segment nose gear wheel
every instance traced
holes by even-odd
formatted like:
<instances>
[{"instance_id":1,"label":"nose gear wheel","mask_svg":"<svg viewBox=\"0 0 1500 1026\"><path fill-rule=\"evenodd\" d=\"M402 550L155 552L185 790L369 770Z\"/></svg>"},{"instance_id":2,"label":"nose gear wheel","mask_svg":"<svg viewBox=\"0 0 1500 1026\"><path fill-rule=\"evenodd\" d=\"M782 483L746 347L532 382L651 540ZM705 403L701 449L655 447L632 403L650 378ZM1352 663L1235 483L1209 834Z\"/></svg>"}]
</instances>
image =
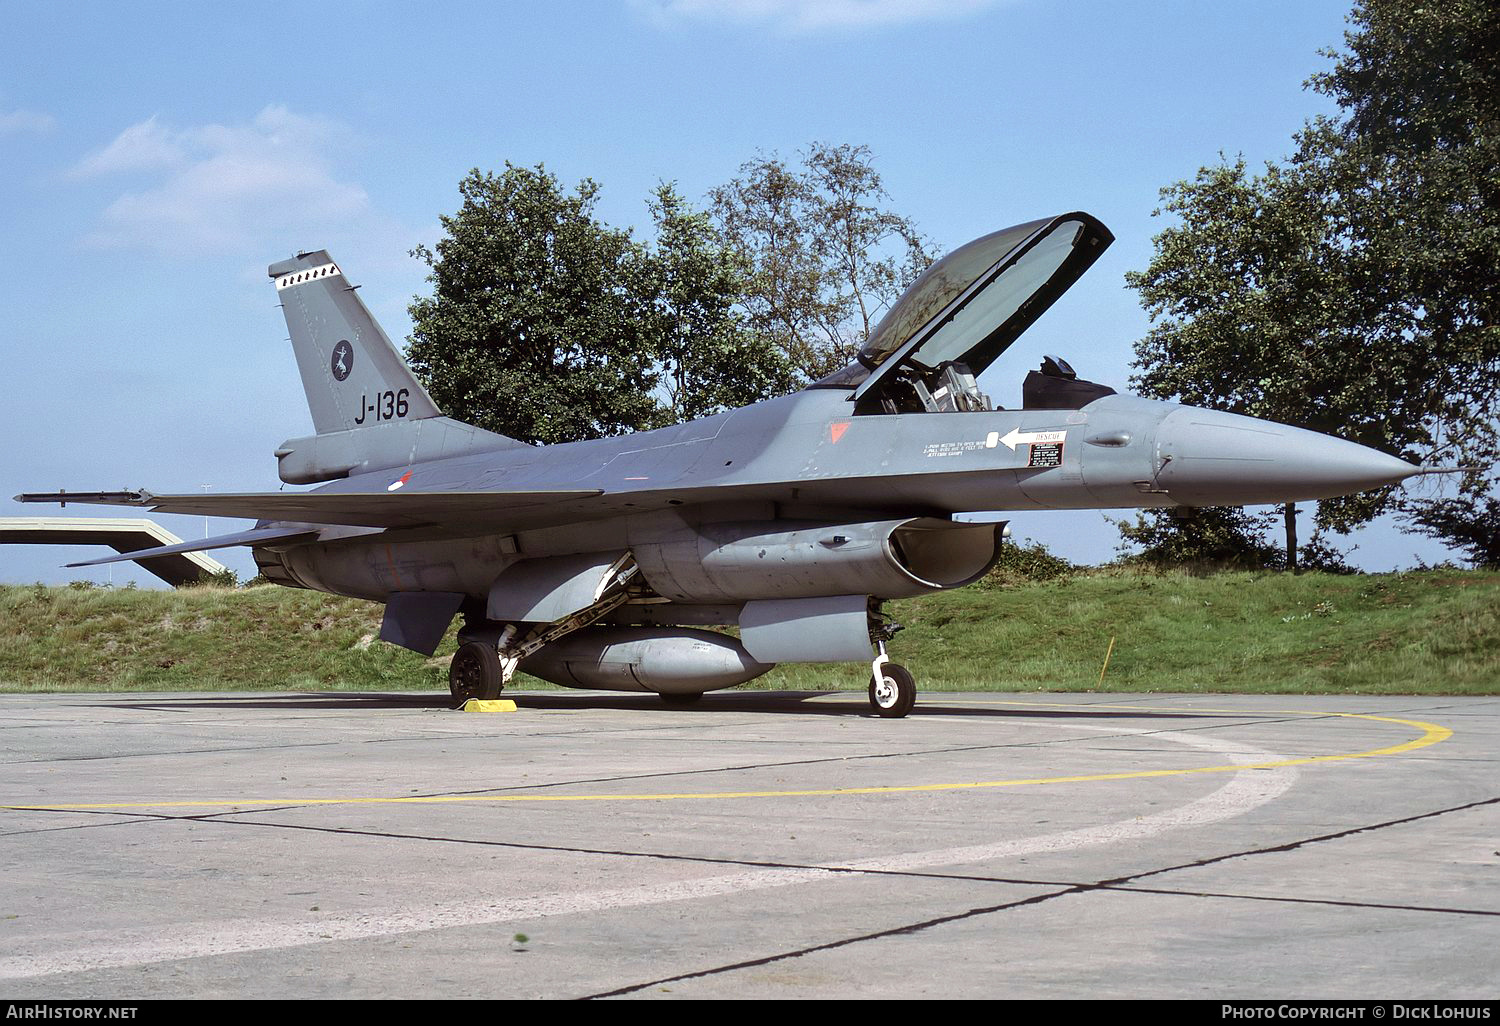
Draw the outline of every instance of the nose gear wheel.
<instances>
[{"instance_id":1,"label":"nose gear wheel","mask_svg":"<svg viewBox=\"0 0 1500 1026\"><path fill-rule=\"evenodd\" d=\"M904 718L913 708L916 698L916 689L914 679L906 669L898 664L886 662L882 665L878 676L872 676L869 686L869 698L873 711L882 718Z\"/></svg>"}]
</instances>

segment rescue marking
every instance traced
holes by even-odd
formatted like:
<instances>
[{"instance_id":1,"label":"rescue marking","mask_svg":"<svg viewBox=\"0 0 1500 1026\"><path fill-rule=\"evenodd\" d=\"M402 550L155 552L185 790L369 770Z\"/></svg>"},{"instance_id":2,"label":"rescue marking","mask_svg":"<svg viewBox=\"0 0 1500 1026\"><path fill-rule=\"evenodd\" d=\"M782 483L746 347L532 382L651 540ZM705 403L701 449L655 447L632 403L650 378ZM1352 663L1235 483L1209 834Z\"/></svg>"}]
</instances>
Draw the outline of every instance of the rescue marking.
<instances>
[{"instance_id":1,"label":"rescue marking","mask_svg":"<svg viewBox=\"0 0 1500 1026\"><path fill-rule=\"evenodd\" d=\"M1018 428L1014 428L1009 432L997 440L1013 451L1017 444L1062 443L1066 437L1066 429L1028 432L1023 432Z\"/></svg>"},{"instance_id":2,"label":"rescue marking","mask_svg":"<svg viewBox=\"0 0 1500 1026\"><path fill-rule=\"evenodd\" d=\"M850 424L850 421L841 421L830 424L830 435L831 443L837 444L847 430Z\"/></svg>"},{"instance_id":3,"label":"rescue marking","mask_svg":"<svg viewBox=\"0 0 1500 1026\"><path fill-rule=\"evenodd\" d=\"M965 441L953 441L930 443L923 447L923 456L927 458L957 456L967 452L976 451L986 447L986 443L978 440L969 440Z\"/></svg>"}]
</instances>

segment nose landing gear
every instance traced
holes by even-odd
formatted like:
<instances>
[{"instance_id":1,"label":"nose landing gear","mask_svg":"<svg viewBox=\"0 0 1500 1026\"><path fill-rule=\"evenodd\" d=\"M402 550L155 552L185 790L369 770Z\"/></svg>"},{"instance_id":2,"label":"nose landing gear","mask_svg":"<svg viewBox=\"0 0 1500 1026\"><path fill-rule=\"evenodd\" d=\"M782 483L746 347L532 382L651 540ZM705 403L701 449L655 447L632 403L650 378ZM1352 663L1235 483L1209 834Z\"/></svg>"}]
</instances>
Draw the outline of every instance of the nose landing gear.
<instances>
[{"instance_id":1,"label":"nose landing gear","mask_svg":"<svg viewBox=\"0 0 1500 1026\"><path fill-rule=\"evenodd\" d=\"M897 664L877 660L879 664L872 677L869 686L869 698L872 708L877 715L887 718L898 718L906 716L914 706L916 698L915 680L907 669Z\"/></svg>"},{"instance_id":2,"label":"nose landing gear","mask_svg":"<svg viewBox=\"0 0 1500 1026\"><path fill-rule=\"evenodd\" d=\"M872 673L868 691L871 708L879 716L885 718L903 718L910 712L916 702L916 688L914 680L907 668L889 661L885 644L903 627L876 612L872 615L871 636L878 651L871 665Z\"/></svg>"}]
</instances>

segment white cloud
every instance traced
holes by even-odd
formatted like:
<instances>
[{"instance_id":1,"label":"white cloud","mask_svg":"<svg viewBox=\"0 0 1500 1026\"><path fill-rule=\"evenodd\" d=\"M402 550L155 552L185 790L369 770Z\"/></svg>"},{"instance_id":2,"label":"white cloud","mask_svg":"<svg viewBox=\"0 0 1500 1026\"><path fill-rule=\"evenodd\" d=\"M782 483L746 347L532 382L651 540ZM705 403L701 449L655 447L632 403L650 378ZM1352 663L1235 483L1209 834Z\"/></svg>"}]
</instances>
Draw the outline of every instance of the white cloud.
<instances>
[{"instance_id":1,"label":"white cloud","mask_svg":"<svg viewBox=\"0 0 1500 1026\"><path fill-rule=\"evenodd\" d=\"M86 178L119 173L174 168L186 163L189 158L184 146L154 116L144 122L130 126L105 148L88 156L70 171L71 177Z\"/></svg>"},{"instance_id":2,"label":"white cloud","mask_svg":"<svg viewBox=\"0 0 1500 1026\"><path fill-rule=\"evenodd\" d=\"M22 109L6 112L0 112L0 138L25 133L44 133L52 130L55 126L55 121L51 116L44 113Z\"/></svg>"},{"instance_id":3,"label":"white cloud","mask_svg":"<svg viewBox=\"0 0 1500 1026\"><path fill-rule=\"evenodd\" d=\"M727 22L749 25L760 25L791 32L812 32L827 29L863 28L923 21L950 20L967 16L994 6L999 0L630 0L631 4L659 23L672 23L686 20Z\"/></svg>"},{"instance_id":4,"label":"white cloud","mask_svg":"<svg viewBox=\"0 0 1500 1026\"><path fill-rule=\"evenodd\" d=\"M125 175L146 179L148 184L119 196L102 212L100 228L88 240L102 246L230 250L253 245L288 231L326 230L368 213L368 194L356 183L339 180L334 171L332 156L350 143L348 131L333 122L295 114L282 106L268 106L247 123L171 129L154 117L125 129L110 144L81 160L70 172L72 177L94 179Z\"/></svg>"}]
</instances>

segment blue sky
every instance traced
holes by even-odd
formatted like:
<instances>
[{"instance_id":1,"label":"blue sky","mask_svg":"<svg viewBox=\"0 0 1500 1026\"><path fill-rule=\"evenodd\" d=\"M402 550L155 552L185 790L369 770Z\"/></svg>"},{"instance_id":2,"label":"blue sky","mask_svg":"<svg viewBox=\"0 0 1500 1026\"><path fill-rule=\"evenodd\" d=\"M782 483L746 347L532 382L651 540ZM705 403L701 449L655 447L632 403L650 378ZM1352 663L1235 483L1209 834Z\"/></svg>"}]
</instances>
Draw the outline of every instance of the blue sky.
<instances>
[{"instance_id":1,"label":"blue sky","mask_svg":"<svg viewBox=\"0 0 1500 1026\"><path fill-rule=\"evenodd\" d=\"M1341 41L1348 4L1331 0L1122 3L1103 0L585 0L578 2L232 4L0 3L0 225L11 266L0 278L0 350L6 382L0 417L9 445L0 472L0 516L56 512L9 502L21 490L147 487L156 492L276 489L274 446L311 428L266 265L300 249L331 249L394 339L410 330L405 305L426 286L411 247L435 242L467 169L542 163L570 184L587 175L604 186L598 214L616 226L647 225L646 194L662 179L697 201L759 152L791 155L814 140L869 145L894 206L945 250L998 227L1070 209L1087 209L1113 228L1116 246L982 383L998 402L1018 405L1020 377L1040 352L1063 353L1084 376L1123 387L1134 343L1149 324L1122 276L1149 260L1159 189L1228 153L1257 162L1285 157L1303 120L1331 106L1301 86ZM1026 514L1013 529L1081 562L1110 559L1119 536L1101 514ZM0 581L111 579L106 569L62 571L59 563L101 554L91 549L0 547ZM1377 571L1444 558L1441 547L1385 525L1361 533L1354 561ZM202 536L201 518L158 518L183 537ZM246 577L253 569L243 549L218 554ZM155 580L121 565L113 582Z\"/></svg>"}]
</instances>

